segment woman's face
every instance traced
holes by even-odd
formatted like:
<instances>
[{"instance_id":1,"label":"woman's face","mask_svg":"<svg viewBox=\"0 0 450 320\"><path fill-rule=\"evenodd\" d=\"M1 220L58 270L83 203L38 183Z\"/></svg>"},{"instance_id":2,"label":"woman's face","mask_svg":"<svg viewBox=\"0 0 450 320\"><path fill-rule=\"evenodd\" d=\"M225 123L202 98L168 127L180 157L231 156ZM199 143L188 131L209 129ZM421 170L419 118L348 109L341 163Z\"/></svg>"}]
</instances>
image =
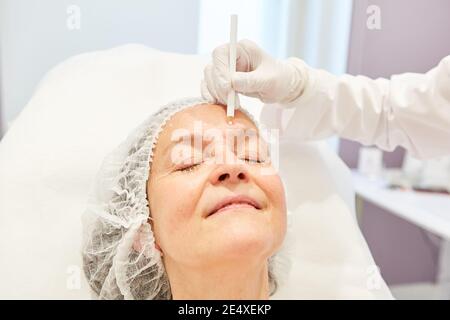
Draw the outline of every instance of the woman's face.
<instances>
[{"instance_id":1,"label":"woman's face","mask_svg":"<svg viewBox=\"0 0 450 320\"><path fill-rule=\"evenodd\" d=\"M188 108L176 114L166 125L159 138L154 154L150 177L147 186L153 229L157 243L166 259L192 267L206 266L216 263L236 262L236 259L248 258L253 259L267 259L281 246L286 230L286 214L285 195L280 177L273 171L268 175L267 171L271 165L267 154L263 152L265 144L257 135L250 137L249 132L257 133L256 128L250 119L237 109L232 126L226 122L226 110L224 106L203 104ZM230 139L230 134L236 136L248 135L243 139ZM185 137L192 134L196 136L192 140ZM257 143L262 154L256 153Z\"/></svg>"}]
</instances>

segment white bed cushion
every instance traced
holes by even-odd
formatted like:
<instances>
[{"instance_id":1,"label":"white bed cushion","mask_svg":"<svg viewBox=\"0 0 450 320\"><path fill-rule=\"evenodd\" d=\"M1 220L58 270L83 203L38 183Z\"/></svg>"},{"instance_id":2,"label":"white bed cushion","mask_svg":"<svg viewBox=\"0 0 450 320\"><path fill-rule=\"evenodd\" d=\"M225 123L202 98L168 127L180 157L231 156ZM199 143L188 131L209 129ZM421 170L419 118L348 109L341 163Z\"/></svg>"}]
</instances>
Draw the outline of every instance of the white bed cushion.
<instances>
[{"instance_id":1,"label":"white bed cushion","mask_svg":"<svg viewBox=\"0 0 450 320\"><path fill-rule=\"evenodd\" d=\"M199 95L199 86L203 68L209 58L161 52L139 45L127 45L109 50L78 55L58 65L45 76L29 102L0 143L0 298L53 299L90 299L90 291L83 275L80 252L81 234L80 216L84 211L91 184L104 156L121 142L134 127L163 104L178 98ZM282 146L281 172L287 189L288 207L293 214L293 226L295 241L291 249L293 263L287 286L281 288L275 298L391 298L390 294L382 278L379 287L371 285L371 272L374 262L355 222L351 181L348 170L334 153L323 144L303 144L293 141L285 141ZM243 99L242 104L248 106L256 116L261 109L261 105L253 99Z\"/></svg>"}]
</instances>

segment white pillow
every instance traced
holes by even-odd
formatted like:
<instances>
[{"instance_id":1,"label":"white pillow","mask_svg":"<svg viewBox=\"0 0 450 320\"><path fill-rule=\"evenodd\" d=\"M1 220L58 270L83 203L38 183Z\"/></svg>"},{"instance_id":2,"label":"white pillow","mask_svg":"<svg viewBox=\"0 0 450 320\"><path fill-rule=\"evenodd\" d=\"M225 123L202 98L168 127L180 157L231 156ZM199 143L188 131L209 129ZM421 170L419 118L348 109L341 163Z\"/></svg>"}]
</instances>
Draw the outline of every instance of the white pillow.
<instances>
[{"instance_id":1,"label":"white pillow","mask_svg":"<svg viewBox=\"0 0 450 320\"><path fill-rule=\"evenodd\" d=\"M210 58L161 52L139 45L129 45L107 50L78 55L62 63L49 72L41 82L34 95L0 143L0 252L1 256L0 275L0 298L53 299L90 299L90 291L83 275L80 251L81 237L80 216L84 211L91 184L105 155L125 139L129 132L164 103L186 96L198 96L203 67ZM287 141L283 152L292 153L281 165L288 195L288 208L294 213L293 227L297 236L293 245L293 267L288 286L281 288L277 297L286 298L355 298L390 297L390 293L381 279L381 289L368 290L365 271L374 263L354 219L353 195L347 170L336 155L323 146L301 144L294 146ZM257 116L262 107L258 102L245 98L241 101Z\"/></svg>"}]
</instances>

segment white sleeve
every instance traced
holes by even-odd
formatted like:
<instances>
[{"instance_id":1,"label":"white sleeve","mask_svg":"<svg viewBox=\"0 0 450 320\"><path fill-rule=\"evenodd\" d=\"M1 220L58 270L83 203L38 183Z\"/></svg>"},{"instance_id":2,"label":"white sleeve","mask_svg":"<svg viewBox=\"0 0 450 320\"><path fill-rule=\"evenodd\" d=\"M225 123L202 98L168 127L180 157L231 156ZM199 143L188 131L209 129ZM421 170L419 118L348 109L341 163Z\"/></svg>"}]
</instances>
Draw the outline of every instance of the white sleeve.
<instances>
[{"instance_id":1,"label":"white sleeve","mask_svg":"<svg viewBox=\"0 0 450 320\"><path fill-rule=\"evenodd\" d=\"M367 77L346 75L336 76L322 70L317 70L307 67L308 75L302 96L287 105L282 105L283 108L295 108L293 114L284 130L283 135L305 140L320 139L336 134L344 138L358 141L365 145L375 145L389 152L399 146L405 147L414 157L423 158L450 154L450 56L446 56L439 65L425 74L408 73L392 76L391 80L381 79L373 80ZM306 68L301 60L297 60L299 68Z\"/></svg>"}]
</instances>

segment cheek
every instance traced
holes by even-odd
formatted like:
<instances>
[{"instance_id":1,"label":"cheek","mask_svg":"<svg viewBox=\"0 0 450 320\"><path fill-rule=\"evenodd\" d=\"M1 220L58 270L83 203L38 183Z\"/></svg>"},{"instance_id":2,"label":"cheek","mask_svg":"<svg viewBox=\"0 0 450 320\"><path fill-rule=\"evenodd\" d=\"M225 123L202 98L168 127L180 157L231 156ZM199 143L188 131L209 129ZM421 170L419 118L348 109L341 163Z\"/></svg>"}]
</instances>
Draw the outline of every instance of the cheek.
<instances>
[{"instance_id":1,"label":"cheek","mask_svg":"<svg viewBox=\"0 0 450 320\"><path fill-rule=\"evenodd\" d=\"M281 244L283 239L286 232L287 224L287 211L285 194L283 185L281 180L278 175L273 175L269 176L265 176L261 178L260 185L267 197L269 204L268 208L271 213L271 223L273 231L275 235L275 242L279 245Z\"/></svg>"},{"instance_id":2,"label":"cheek","mask_svg":"<svg viewBox=\"0 0 450 320\"><path fill-rule=\"evenodd\" d=\"M286 213L286 205L284 188L281 180L278 175L270 175L266 176L263 176L260 181L260 184L267 196L272 207L281 213Z\"/></svg>"},{"instance_id":3,"label":"cheek","mask_svg":"<svg viewBox=\"0 0 450 320\"><path fill-rule=\"evenodd\" d=\"M170 238L181 236L189 231L189 227L193 222L195 208L199 198L201 189L196 180L181 176L176 177L167 177L156 182L155 185L151 184L149 190L150 207L153 220L153 225L155 236L162 246Z\"/></svg>"}]
</instances>

